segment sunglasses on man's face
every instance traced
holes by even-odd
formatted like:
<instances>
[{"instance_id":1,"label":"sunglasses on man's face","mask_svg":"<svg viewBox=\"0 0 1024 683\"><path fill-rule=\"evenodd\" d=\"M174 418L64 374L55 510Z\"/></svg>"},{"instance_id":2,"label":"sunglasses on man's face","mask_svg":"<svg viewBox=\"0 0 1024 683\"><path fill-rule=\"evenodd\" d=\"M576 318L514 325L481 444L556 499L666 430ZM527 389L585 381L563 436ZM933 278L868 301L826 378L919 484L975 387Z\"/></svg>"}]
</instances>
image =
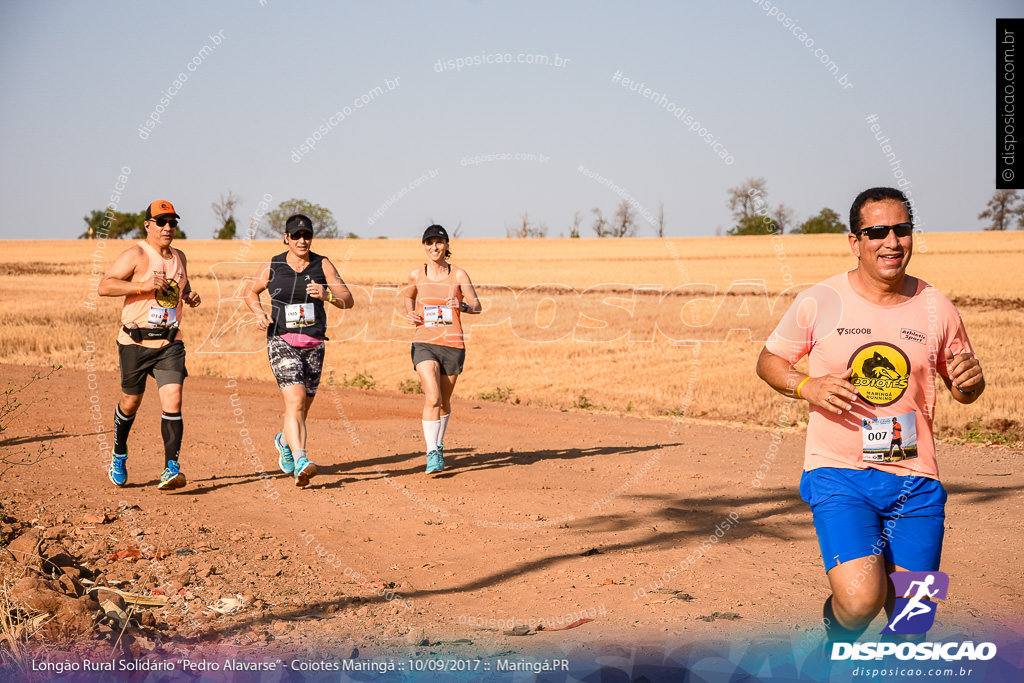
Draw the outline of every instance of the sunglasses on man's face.
<instances>
[{"instance_id":1,"label":"sunglasses on man's face","mask_svg":"<svg viewBox=\"0 0 1024 683\"><path fill-rule=\"evenodd\" d=\"M890 230L894 231L897 238L909 237L913 231L913 225L908 222L889 226L874 226L861 229L857 232L857 236L865 235L870 240L881 240L887 238Z\"/></svg>"},{"instance_id":2,"label":"sunglasses on man's face","mask_svg":"<svg viewBox=\"0 0 1024 683\"><path fill-rule=\"evenodd\" d=\"M175 219L167 219L160 218L152 220L155 222L158 227L162 228L168 225L172 228L177 228L179 222Z\"/></svg>"},{"instance_id":3,"label":"sunglasses on man's face","mask_svg":"<svg viewBox=\"0 0 1024 683\"><path fill-rule=\"evenodd\" d=\"M309 232L300 232L296 233L293 233L290 235L291 239L297 241L301 239L308 241L312 240L313 234Z\"/></svg>"}]
</instances>

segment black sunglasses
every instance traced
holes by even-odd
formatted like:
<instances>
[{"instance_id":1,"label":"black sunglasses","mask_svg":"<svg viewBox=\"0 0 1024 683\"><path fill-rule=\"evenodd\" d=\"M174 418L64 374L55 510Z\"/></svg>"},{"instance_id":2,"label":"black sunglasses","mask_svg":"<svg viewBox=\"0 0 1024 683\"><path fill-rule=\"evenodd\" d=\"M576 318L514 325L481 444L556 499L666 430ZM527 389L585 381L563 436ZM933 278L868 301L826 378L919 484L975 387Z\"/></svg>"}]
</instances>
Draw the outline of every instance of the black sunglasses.
<instances>
[{"instance_id":1,"label":"black sunglasses","mask_svg":"<svg viewBox=\"0 0 1024 683\"><path fill-rule=\"evenodd\" d=\"M910 236L913 232L913 227L912 223L907 222L889 226L874 226L861 229L855 234L858 236L865 235L871 240L881 240L886 238L891 230L895 232L896 237L901 238Z\"/></svg>"},{"instance_id":2,"label":"black sunglasses","mask_svg":"<svg viewBox=\"0 0 1024 683\"><path fill-rule=\"evenodd\" d=\"M168 225L173 228L178 228L178 221L175 219L168 219L158 218L156 219L152 219L157 225L159 227L164 227Z\"/></svg>"},{"instance_id":3,"label":"black sunglasses","mask_svg":"<svg viewBox=\"0 0 1024 683\"><path fill-rule=\"evenodd\" d=\"M313 240L313 234L309 232L303 231L301 232L293 233L288 236L294 240L304 239L308 241Z\"/></svg>"}]
</instances>

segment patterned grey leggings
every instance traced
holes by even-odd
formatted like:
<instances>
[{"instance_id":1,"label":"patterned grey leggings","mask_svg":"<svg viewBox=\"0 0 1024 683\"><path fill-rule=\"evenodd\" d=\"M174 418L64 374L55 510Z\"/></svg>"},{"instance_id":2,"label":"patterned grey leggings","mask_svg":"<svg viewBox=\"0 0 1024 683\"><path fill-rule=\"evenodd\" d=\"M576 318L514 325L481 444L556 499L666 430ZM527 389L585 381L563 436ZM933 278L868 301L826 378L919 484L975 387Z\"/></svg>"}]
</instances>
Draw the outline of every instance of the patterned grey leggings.
<instances>
[{"instance_id":1,"label":"patterned grey leggings","mask_svg":"<svg viewBox=\"0 0 1024 683\"><path fill-rule=\"evenodd\" d=\"M290 345L280 337L276 336L268 339L267 349L271 367L280 388L296 384L301 384L305 386L307 397L315 397L320 381L325 350L325 345L322 341L318 346L306 348L297 348Z\"/></svg>"}]
</instances>

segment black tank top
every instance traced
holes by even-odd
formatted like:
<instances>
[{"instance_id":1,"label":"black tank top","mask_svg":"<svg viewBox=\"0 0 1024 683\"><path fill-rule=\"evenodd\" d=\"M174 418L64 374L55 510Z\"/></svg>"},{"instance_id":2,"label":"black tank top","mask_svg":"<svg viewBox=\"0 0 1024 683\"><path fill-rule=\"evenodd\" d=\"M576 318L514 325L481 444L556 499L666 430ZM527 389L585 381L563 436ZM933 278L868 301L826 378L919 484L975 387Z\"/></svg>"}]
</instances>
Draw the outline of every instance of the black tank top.
<instances>
[{"instance_id":1,"label":"black tank top","mask_svg":"<svg viewBox=\"0 0 1024 683\"><path fill-rule=\"evenodd\" d=\"M287 252L272 257L267 290L271 296L273 324L268 327L268 338L289 333L299 333L320 339L326 339L326 318L324 302L306 295L306 285L312 282L326 286L326 279L322 268L323 256L312 252L309 253L310 263L302 272L297 272L286 262Z\"/></svg>"}]
</instances>

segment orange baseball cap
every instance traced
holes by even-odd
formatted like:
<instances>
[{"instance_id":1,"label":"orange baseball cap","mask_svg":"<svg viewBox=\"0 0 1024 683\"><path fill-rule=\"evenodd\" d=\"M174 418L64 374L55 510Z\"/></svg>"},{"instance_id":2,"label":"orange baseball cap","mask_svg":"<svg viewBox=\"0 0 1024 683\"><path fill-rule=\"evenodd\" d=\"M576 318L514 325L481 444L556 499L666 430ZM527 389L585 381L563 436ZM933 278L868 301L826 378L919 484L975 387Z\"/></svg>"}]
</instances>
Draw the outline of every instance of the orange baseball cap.
<instances>
[{"instance_id":1,"label":"orange baseball cap","mask_svg":"<svg viewBox=\"0 0 1024 683\"><path fill-rule=\"evenodd\" d=\"M167 215L171 215L177 219L181 217L176 213L172 204L165 200L156 200L150 204L146 211L146 220L150 220L156 218Z\"/></svg>"}]
</instances>

